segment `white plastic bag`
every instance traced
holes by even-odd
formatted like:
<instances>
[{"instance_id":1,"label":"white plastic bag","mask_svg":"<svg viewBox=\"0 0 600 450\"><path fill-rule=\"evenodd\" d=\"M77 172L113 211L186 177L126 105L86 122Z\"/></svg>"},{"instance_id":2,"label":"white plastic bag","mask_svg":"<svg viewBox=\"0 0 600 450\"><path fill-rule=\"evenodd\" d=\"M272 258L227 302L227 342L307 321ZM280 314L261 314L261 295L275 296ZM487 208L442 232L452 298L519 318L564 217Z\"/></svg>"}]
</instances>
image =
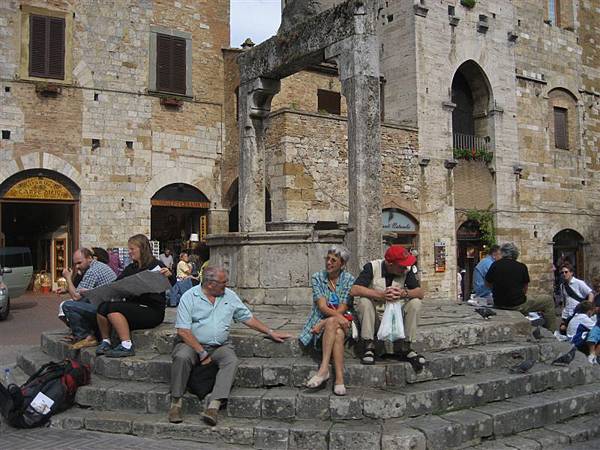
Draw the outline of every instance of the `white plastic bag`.
<instances>
[{"instance_id":1,"label":"white plastic bag","mask_svg":"<svg viewBox=\"0 0 600 450\"><path fill-rule=\"evenodd\" d=\"M390 302L386 304L385 309L377 335L378 340L383 341L393 342L397 340L406 338L405 337L402 310L402 304L399 302Z\"/></svg>"}]
</instances>

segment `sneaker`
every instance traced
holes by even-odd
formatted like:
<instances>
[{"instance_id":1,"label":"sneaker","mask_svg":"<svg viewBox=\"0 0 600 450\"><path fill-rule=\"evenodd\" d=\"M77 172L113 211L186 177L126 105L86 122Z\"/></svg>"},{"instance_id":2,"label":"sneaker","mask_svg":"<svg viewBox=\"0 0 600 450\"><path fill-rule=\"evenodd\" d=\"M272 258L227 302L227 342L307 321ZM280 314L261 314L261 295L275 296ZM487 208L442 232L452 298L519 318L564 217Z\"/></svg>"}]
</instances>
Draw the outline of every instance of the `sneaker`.
<instances>
[{"instance_id":1,"label":"sneaker","mask_svg":"<svg viewBox=\"0 0 600 450\"><path fill-rule=\"evenodd\" d=\"M588 362L591 364L597 364L597 359L595 355L590 354L589 356L588 354Z\"/></svg>"},{"instance_id":2,"label":"sneaker","mask_svg":"<svg viewBox=\"0 0 600 450\"><path fill-rule=\"evenodd\" d=\"M113 358L117 358L133 356L135 355L135 351L133 345L132 345L130 349L127 349L120 344L118 346L105 352L105 356L108 357Z\"/></svg>"},{"instance_id":3,"label":"sneaker","mask_svg":"<svg viewBox=\"0 0 600 450\"><path fill-rule=\"evenodd\" d=\"M96 349L96 355L100 356L101 355L105 355L107 351L110 351L111 349L111 344L105 341L102 341L98 347Z\"/></svg>"},{"instance_id":4,"label":"sneaker","mask_svg":"<svg viewBox=\"0 0 600 450\"><path fill-rule=\"evenodd\" d=\"M214 408L208 408L202 413L202 418L204 422L211 426L216 426L218 421L218 409Z\"/></svg>"},{"instance_id":5,"label":"sneaker","mask_svg":"<svg viewBox=\"0 0 600 450\"><path fill-rule=\"evenodd\" d=\"M561 334L557 329L554 333L555 338L562 342L567 341L570 339L565 335Z\"/></svg>"}]
</instances>

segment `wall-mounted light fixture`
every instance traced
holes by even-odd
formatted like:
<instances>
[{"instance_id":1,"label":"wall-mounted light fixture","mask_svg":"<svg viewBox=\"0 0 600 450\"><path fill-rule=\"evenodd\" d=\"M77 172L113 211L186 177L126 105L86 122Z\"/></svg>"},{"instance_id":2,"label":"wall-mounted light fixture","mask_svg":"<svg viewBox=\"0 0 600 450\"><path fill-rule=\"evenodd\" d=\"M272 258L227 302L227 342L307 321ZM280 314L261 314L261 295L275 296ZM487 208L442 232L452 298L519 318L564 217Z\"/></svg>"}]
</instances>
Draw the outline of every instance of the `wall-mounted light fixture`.
<instances>
[{"instance_id":1,"label":"wall-mounted light fixture","mask_svg":"<svg viewBox=\"0 0 600 450\"><path fill-rule=\"evenodd\" d=\"M419 160L419 167L420 165L423 169L424 168L428 166L430 162L430 158L428 158L424 157Z\"/></svg>"},{"instance_id":2,"label":"wall-mounted light fixture","mask_svg":"<svg viewBox=\"0 0 600 450\"><path fill-rule=\"evenodd\" d=\"M513 168L513 173L520 176L523 170L523 167L519 165L514 165Z\"/></svg>"},{"instance_id":3,"label":"wall-mounted light fixture","mask_svg":"<svg viewBox=\"0 0 600 450\"><path fill-rule=\"evenodd\" d=\"M453 170L459 162L454 159L446 159L444 162L444 167L449 170Z\"/></svg>"}]
</instances>

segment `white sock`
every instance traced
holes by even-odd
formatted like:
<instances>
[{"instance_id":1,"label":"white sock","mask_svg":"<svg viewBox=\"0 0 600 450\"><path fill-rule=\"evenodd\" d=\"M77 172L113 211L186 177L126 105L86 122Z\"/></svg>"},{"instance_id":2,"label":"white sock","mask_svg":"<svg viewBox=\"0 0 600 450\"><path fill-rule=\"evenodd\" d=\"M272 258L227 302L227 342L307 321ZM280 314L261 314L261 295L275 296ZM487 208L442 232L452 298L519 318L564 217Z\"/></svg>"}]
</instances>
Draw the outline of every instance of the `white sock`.
<instances>
[{"instance_id":1,"label":"white sock","mask_svg":"<svg viewBox=\"0 0 600 450\"><path fill-rule=\"evenodd\" d=\"M102 340L103 344L104 342L109 344L109 345L111 344L111 340L109 339L104 339Z\"/></svg>"},{"instance_id":2,"label":"white sock","mask_svg":"<svg viewBox=\"0 0 600 450\"><path fill-rule=\"evenodd\" d=\"M221 404L221 401L219 400L211 400L208 407L210 409L219 409Z\"/></svg>"},{"instance_id":3,"label":"white sock","mask_svg":"<svg viewBox=\"0 0 600 450\"><path fill-rule=\"evenodd\" d=\"M121 341L121 346L128 350L131 349L132 345L132 341L130 340L123 340L125 341Z\"/></svg>"}]
</instances>

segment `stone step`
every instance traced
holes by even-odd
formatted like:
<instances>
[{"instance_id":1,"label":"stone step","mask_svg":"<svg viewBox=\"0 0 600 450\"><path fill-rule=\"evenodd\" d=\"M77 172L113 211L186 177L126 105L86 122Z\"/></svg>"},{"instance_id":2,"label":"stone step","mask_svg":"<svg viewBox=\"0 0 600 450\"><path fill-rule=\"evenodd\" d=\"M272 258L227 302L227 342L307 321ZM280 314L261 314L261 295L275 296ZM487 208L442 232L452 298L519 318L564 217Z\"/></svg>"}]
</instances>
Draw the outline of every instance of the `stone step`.
<instances>
[{"instance_id":1,"label":"stone step","mask_svg":"<svg viewBox=\"0 0 600 450\"><path fill-rule=\"evenodd\" d=\"M470 375L453 377L446 380L427 381L404 387L390 387L383 390L359 387L349 388L346 397L339 397L332 394L331 383L324 389L316 392L301 388L278 387L269 389L259 388L234 388L230 396L226 413L230 417L273 419L278 418L292 419L296 418L305 419L318 417L322 419L343 420L369 418L374 419L412 417L430 414L438 414L545 391L587 384L600 377L600 367L591 366L582 355L568 367L559 367L538 363L528 374L509 374L507 370L489 370ZM117 380L94 376L91 385L80 388L77 394L77 404L99 410L130 411L153 413L166 413L170 402L169 385L158 383ZM188 412L199 411L204 405L194 396L188 393L184 398L184 410Z\"/></svg>"},{"instance_id":2,"label":"stone step","mask_svg":"<svg viewBox=\"0 0 600 450\"><path fill-rule=\"evenodd\" d=\"M415 349L419 351L439 351L453 348L509 341L518 334L527 334L530 329L529 323L523 315L514 311L497 310L497 315L488 320L484 320L469 306L450 304L432 305L425 306ZM272 341L240 324L232 324L231 338L239 357L295 358L306 354L306 349L302 348L296 339L308 314L307 310L287 307L264 307L254 306L257 316L273 329L290 332L294 337L281 344ZM154 329L134 331L132 335L137 351L170 354L176 334L174 323L175 310L168 308L164 323ZM73 357L77 355L62 338L68 333L68 329L64 329L42 333L41 346L48 354L56 358Z\"/></svg>"},{"instance_id":3,"label":"stone step","mask_svg":"<svg viewBox=\"0 0 600 450\"><path fill-rule=\"evenodd\" d=\"M200 422L198 414L189 413L182 424L169 424L164 414L141 414L91 410L73 409L53 417L52 426L73 429L84 429L165 439L175 438L207 443L239 445L243 448L272 449L387 450L428 449L432 450L473 446L486 449L507 448L566 448L562 443L579 441L597 436L600 414L600 385L596 383L557 391L548 391L493 403L480 407L452 412L436 416L424 416L414 419L402 419L360 420L333 422L312 419L308 420L252 419L221 417L217 427L209 427ZM524 443L525 439L537 446L531 447L503 443Z\"/></svg>"},{"instance_id":4,"label":"stone step","mask_svg":"<svg viewBox=\"0 0 600 450\"><path fill-rule=\"evenodd\" d=\"M379 388L387 386L397 386L467 374L487 369L511 366L521 358L532 359L543 361L551 359L569 347L552 339L530 342L523 338L512 342L482 345L425 354L428 360L427 366L420 374L416 374L408 363L389 360L378 361L375 366L364 366L356 359L350 358L346 360L345 379L348 386ZM318 366L318 360L313 357L305 356L296 358L241 358L236 380L236 386L243 387L303 386L307 379L314 374ZM112 359L104 357L96 358L93 349L86 349L79 354L82 360L93 365L95 373L109 378L140 381L169 382L170 376L171 356L154 353L139 353L132 357L120 359ZM19 355L19 365L31 373L50 357L39 349Z\"/></svg>"}]
</instances>

